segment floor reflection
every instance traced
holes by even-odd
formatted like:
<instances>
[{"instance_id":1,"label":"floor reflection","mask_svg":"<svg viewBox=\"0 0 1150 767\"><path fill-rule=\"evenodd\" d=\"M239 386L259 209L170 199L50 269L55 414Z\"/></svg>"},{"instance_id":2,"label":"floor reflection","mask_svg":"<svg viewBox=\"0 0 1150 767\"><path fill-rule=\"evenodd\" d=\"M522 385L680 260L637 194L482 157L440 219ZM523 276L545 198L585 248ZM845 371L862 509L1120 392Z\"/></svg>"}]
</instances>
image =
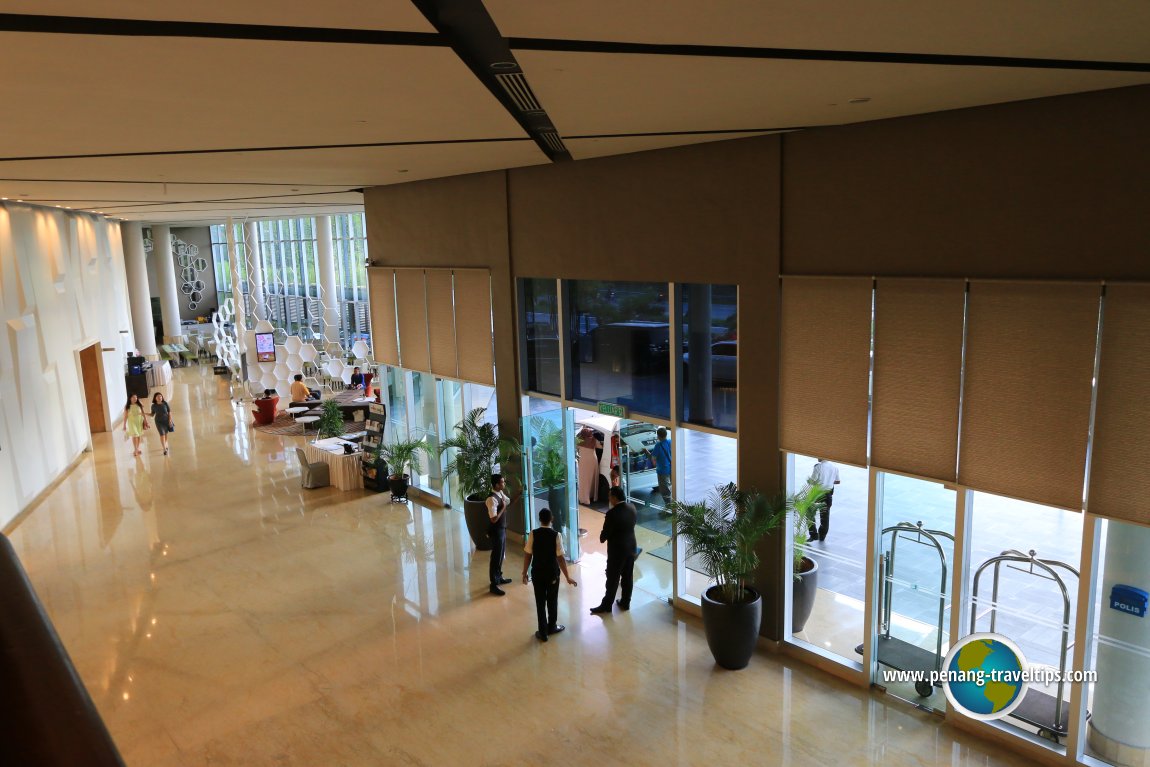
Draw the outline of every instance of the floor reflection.
<instances>
[{"instance_id":1,"label":"floor reflection","mask_svg":"<svg viewBox=\"0 0 1150 767\"><path fill-rule=\"evenodd\" d=\"M177 369L171 398L178 423L166 458L152 434L138 463L118 433L97 436L94 451L15 529L12 539L71 656L130 765L245 765L516 764L532 763L693 765L702 763L773 764L1024 764L989 745L783 657L761 654L741 673L716 669L697 620L674 612L654 596L669 584L669 563L641 562L631 611L595 618L586 612L603 595L603 563L592 550L572 572L580 587L561 587L559 613L569 630L544 645L536 642L532 591L515 581L502 599L487 594L488 554L472 552L461 512L388 504L385 494L302 489L292 453L297 440L253 432L245 409L217 398L211 367ZM522 568L522 550L512 543L504 571L515 579Z\"/></svg>"}]
</instances>

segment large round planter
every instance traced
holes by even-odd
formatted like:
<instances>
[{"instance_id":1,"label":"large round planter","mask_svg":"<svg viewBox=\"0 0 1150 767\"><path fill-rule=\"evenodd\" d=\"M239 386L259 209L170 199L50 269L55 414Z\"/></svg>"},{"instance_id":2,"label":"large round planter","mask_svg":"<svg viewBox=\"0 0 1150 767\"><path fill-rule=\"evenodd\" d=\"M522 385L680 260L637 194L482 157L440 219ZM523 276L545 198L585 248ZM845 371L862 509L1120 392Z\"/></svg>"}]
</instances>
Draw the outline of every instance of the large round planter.
<instances>
[{"instance_id":1,"label":"large round planter","mask_svg":"<svg viewBox=\"0 0 1150 767\"><path fill-rule=\"evenodd\" d=\"M567 528L569 521L568 517L566 485L561 485L557 487L548 489L547 494L547 501L549 508L552 513L554 522L553 523L556 530L561 533Z\"/></svg>"},{"instance_id":2,"label":"large round planter","mask_svg":"<svg viewBox=\"0 0 1150 767\"><path fill-rule=\"evenodd\" d=\"M818 585L818 563L814 560L804 556L801 568L810 568L800 570L799 578L794 578L792 606L792 632L797 633L803 631L813 609Z\"/></svg>"},{"instance_id":3,"label":"large round planter","mask_svg":"<svg viewBox=\"0 0 1150 767\"><path fill-rule=\"evenodd\" d=\"M465 519L469 534L478 551L489 551L491 547L489 536L490 521L486 505L486 496L476 494L467 496L464 502Z\"/></svg>"},{"instance_id":4,"label":"large round planter","mask_svg":"<svg viewBox=\"0 0 1150 767\"><path fill-rule=\"evenodd\" d=\"M405 474L400 477L392 476L388 477L389 490L394 498L406 498L409 487L409 475Z\"/></svg>"},{"instance_id":5,"label":"large round planter","mask_svg":"<svg viewBox=\"0 0 1150 767\"><path fill-rule=\"evenodd\" d=\"M758 639L762 612L762 599L757 591L749 588L745 589L751 599L743 603L729 604L717 600L721 593L718 586L713 586L702 595L702 614L707 642L717 664L725 669L736 670L744 668L749 664Z\"/></svg>"}]
</instances>

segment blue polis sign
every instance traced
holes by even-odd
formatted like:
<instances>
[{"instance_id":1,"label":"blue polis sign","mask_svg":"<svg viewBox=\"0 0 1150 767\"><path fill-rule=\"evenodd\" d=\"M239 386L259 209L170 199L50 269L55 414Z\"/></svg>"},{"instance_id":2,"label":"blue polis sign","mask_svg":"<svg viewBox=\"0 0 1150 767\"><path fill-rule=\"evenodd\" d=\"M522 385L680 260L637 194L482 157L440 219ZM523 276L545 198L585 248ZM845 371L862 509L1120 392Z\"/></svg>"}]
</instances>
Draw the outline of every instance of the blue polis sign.
<instances>
[{"instance_id":1,"label":"blue polis sign","mask_svg":"<svg viewBox=\"0 0 1150 767\"><path fill-rule=\"evenodd\" d=\"M1150 603L1150 592L1131 586L1118 584L1112 587L1110 598L1110 608L1139 617L1143 617L1147 614L1148 603Z\"/></svg>"}]
</instances>

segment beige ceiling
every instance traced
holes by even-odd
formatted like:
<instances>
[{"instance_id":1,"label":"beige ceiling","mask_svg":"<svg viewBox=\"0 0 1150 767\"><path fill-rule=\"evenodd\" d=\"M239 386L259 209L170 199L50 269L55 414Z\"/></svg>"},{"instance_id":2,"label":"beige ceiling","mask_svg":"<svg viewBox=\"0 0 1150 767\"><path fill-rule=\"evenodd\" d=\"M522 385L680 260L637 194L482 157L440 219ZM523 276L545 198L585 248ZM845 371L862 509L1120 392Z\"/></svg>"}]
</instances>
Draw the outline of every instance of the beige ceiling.
<instances>
[{"instance_id":1,"label":"beige ceiling","mask_svg":"<svg viewBox=\"0 0 1150 767\"><path fill-rule=\"evenodd\" d=\"M148 221L201 221L244 216L271 217L350 210L363 205L358 188L547 162L540 149L448 47L0 32L0 196ZM736 130L837 124L1150 82L1150 75L1051 69L855 63L691 56L553 52L517 49L516 59L576 159L746 136ZM822 0L771 2L677 0L567 3L485 0L504 36L579 40L1150 61L1150 3L1107 0L1086 3L1057 0L941 2ZM312 4L266 0L0 0L0 13L15 13L434 33L409 0L335 0ZM143 152L144 156L72 157Z\"/></svg>"},{"instance_id":2,"label":"beige ceiling","mask_svg":"<svg viewBox=\"0 0 1150 767\"><path fill-rule=\"evenodd\" d=\"M520 0L484 0L504 36L655 43L1029 57L1139 61L1150 61L1150 3L1127 0L770 0L581 0L577 2L524 2Z\"/></svg>"},{"instance_id":3,"label":"beige ceiling","mask_svg":"<svg viewBox=\"0 0 1150 767\"><path fill-rule=\"evenodd\" d=\"M221 23L424 32L435 32L434 28L409 0L323 0L319 2L304 2L288 0L0 0L0 13L145 20L205 22Z\"/></svg>"}]
</instances>

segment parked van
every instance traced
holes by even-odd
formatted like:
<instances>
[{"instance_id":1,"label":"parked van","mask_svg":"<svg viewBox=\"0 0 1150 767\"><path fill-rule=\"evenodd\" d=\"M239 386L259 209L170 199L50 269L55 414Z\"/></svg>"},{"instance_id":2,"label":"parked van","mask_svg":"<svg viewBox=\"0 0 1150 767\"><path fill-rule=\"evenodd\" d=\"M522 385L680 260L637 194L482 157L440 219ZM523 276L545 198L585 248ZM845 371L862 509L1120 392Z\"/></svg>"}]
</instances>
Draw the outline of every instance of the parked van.
<instances>
[{"instance_id":1,"label":"parked van","mask_svg":"<svg viewBox=\"0 0 1150 767\"><path fill-rule=\"evenodd\" d=\"M650 453L657 441L657 425L625 418L592 413L575 421L576 434L585 427L604 435L602 456L599 462L599 490L597 498L606 500L610 485L611 468L618 468L628 497L644 496L657 488L657 480L654 460Z\"/></svg>"}]
</instances>

